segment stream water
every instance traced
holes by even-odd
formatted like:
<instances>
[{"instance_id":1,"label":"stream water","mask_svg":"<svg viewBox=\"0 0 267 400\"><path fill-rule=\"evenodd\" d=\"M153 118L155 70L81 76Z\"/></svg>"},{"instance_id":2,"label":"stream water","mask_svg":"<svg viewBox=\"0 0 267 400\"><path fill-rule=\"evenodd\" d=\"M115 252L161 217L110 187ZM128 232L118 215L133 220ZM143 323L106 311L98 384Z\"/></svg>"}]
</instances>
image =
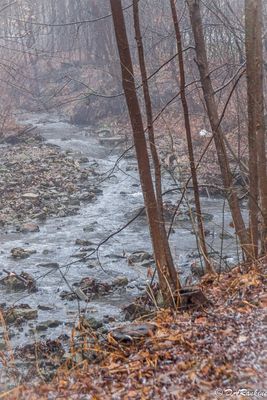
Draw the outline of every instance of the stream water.
<instances>
[{"instance_id":1,"label":"stream water","mask_svg":"<svg viewBox=\"0 0 267 400\"><path fill-rule=\"evenodd\" d=\"M89 240L96 244L121 227L130 219L129 215L142 206L143 202L134 156L121 159L119 165L108 179L102 180L103 176L95 176L95 183L103 192L94 202L82 205L77 215L63 218L50 218L40 225L40 232L25 235L12 231L0 233L1 246L0 265L7 270L17 272L26 271L37 279L38 289L37 293L7 292L4 288L0 288L1 301L10 304L26 303L36 310L38 305L50 306L51 310L38 310L38 319L24 327L22 331L16 331L12 340L13 345L30 343L40 336L48 338L56 337L67 332L77 319L77 301L62 300L59 295L61 290L69 290L58 270L47 273L47 269L36 266L41 263L56 262L61 266L75 260L72 256L79 251L75 243L76 238ZM89 276L108 282L119 276L126 276L130 282L126 287L118 289L112 294L90 302L86 309L94 318L101 319L107 315L119 320L123 318L121 309L143 290L147 281L147 268L140 265L128 265L127 258L122 256L140 250L151 251L148 229L144 218L139 218L99 248L100 267L95 256L85 262L78 262L63 270L70 285L84 277ZM74 157L86 156L89 160L88 165L98 163L97 171L100 175L110 170L126 146L122 145L113 147L102 145L92 127L80 128L63 121L58 116L25 114L19 116L20 121L38 126L39 131L48 143L59 146L64 151L70 151ZM183 280L190 274L190 255L197 250L195 238L191 232L192 228L188 221L175 225L170 241L174 256ZM212 233L207 239L210 246L220 252L221 246L220 234L223 219L227 231L233 234L233 229L228 225L231 219L228 209L225 208L223 218L223 200L203 197L202 202L203 211L213 215L213 219L206 224L206 228ZM236 242L234 238L224 241L223 253L229 263L235 262L237 257ZM35 249L37 253L24 260L16 261L10 257L10 250L15 247ZM40 333L33 333L35 324L52 319L59 321L59 326ZM164 190L169 189L173 183L167 173L164 177ZM180 194L174 192L166 198L175 202ZM93 269L87 266L93 262L97 265Z\"/></svg>"}]
</instances>

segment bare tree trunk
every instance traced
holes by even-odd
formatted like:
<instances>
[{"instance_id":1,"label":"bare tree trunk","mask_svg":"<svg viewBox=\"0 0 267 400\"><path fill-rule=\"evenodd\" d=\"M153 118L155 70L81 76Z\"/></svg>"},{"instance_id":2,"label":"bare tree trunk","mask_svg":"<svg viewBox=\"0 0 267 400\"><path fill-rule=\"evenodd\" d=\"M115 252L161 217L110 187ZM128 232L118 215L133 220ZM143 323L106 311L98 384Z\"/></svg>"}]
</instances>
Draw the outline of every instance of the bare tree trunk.
<instances>
[{"instance_id":1,"label":"bare tree trunk","mask_svg":"<svg viewBox=\"0 0 267 400\"><path fill-rule=\"evenodd\" d=\"M191 22L195 43L195 48L197 59L196 61L198 66L205 102L210 123L213 134L220 168L225 192L227 197L233 220L236 232L239 238L241 246L246 256L250 258L253 257L253 251L251 251L251 247L239 204L237 195L233 187L233 181L226 150L219 118L218 111L210 76L205 42L203 30L202 21L199 4L200 0L187 0L189 8Z\"/></svg>"},{"instance_id":2,"label":"bare tree trunk","mask_svg":"<svg viewBox=\"0 0 267 400\"><path fill-rule=\"evenodd\" d=\"M252 241L256 250L258 245L259 223L258 218L259 214L258 199L258 192L260 196L260 205L262 216L261 238L262 246L262 252L266 253L267 225L267 179L266 156L265 131L264 114L263 81L262 17L262 0L245 0L245 23L246 45L247 71L248 120L249 158L250 176L250 215L251 233L254 235ZM255 256L257 255L255 250Z\"/></svg>"},{"instance_id":3,"label":"bare tree trunk","mask_svg":"<svg viewBox=\"0 0 267 400\"><path fill-rule=\"evenodd\" d=\"M205 261L205 267L206 273L213 273L215 272L210 262L206 245L203 223L200 202L198 182L195 164L193 147L192 140L188 106L186 97L185 88L185 76L183 54L182 42L176 7L174 0L170 0L173 21L175 30L177 45L179 66L180 78L180 90L181 100L183 108L185 128L186 132L189 159L193 186L198 228L198 238L200 249Z\"/></svg>"},{"instance_id":4,"label":"bare tree trunk","mask_svg":"<svg viewBox=\"0 0 267 400\"><path fill-rule=\"evenodd\" d=\"M122 77L122 82L132 127L139 172L146 210L148 218L152 242L160 286L165 304L174 306L179 300L178 292L180 288L180 284L177 273L173 263L169 263L164 250L164 243L162 239L162 230L160 226L160 216L154 190L149 161L148 153L141 112L135 87L133 68L127 35L122 7L121 0L110 0L112 14L121 67Z\"/></svg>"},{"instance_id":5,"label":"bare tree trunk","mask_svg":"<svg viewBox=\"0 0 267 400\"><path fill-rule=\"evenodd\" d=\"M257 257L258 249L258 215L259 211L258 204L258 160L256 126L256 104L257 100L256 97L258 94L255 89L255 78L257 67L255 62L256 50L255 40L256 40L255 12L251 3L255 2L246 0L245 5L246 40L246 52L247 62L246 66L247 76L247 93L248 123L248 135L249 157L249 231L254 252L254 257Z\"/></svg>"},{"instance_id":6,"label":"bare tree trunk","mask_svg":"<svg viewBox=\"0 0 267 400\"><path fill-rule=\"evenodd\" d=\"M144 98L145 100L145 104L147 123L147 128L148 132L150 149L153 161L155 180L156 199L157 199L158 210L160 218L159 222L162 233L162 239L164 242L164 250L169 264L173 264L173 262L167 236L164 220L164 215L162 195L161 172L161 167L156 145L155 140L153 121L153 116L151 100L147 77L147 73L144 54L140 25L139 18L139 9L138 4L139 0L133 0L133 7L134 23L135 33L138 50L139 62L142 80Z\"/></svg>"}]
</instances>

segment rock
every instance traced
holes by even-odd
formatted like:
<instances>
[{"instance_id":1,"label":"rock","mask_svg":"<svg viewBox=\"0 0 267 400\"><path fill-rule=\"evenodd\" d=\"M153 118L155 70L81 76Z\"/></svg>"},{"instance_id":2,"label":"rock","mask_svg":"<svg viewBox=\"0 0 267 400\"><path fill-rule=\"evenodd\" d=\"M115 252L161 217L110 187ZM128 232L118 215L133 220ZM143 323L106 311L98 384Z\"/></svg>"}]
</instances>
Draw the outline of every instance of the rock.
<instances>
[{"instance_id":1,"label":"rock","mask_svg":"<svg viewBox=\"0 0 267 400\"><path fill-rule=\"evenodd\" d=\"M80 206L80 200L78 199L73 198L69 200L69 205L72 206Z\"/></svg>"},{"instance_id":2,"label":"rock","mask_svg":"<svg viewBox=\"0 0 267 400\"><path fill-rule=\"evenodd\" d=\"M86 266L87 268L92 269L97 267L98 263L96 262L94 263L92 262L87 265Z\"/></svg>"},{"instance_id":3,"label":"rock","mask_svg":"<svg viewBox=\"0 0 267 400\"><path fill-rule=\"evenodd\" d=\"M7 343L5 339L5 334L6 336L7 331L6 327L0 326L0 351L6 350L6 347Z\"/></svg>"},{"instance_id":4,"label":"rock","mask_svg":"<svg viewBox=\"0 0 267 400\"><path fill-rule=\"evenodd\" d=\"M35 201L39 200L40 197L39 194L31 193L26 193L21 196L21 197L26 200Z\"/></svg>"},{"instance_id":5,"label":"rock","mask_svg":"<svg viewBox=\"0 0 267 400\"><path fill-rule=\"evenodd\" d=\"M75 245L82 246L89 246L94 245L94 243L88 240L78 239L76 239L75 244Z\"/></svg>"},{"instance_id":6,"label":"rock","mask_svg":"<svg viewBox=\"0 0 267 400\"><path fill-rule=\"evenodd\" d=\"M64 299L70 300L74 300L81 297L81 300L86 300L86 301L98 298L111 292L112 286L105 282L101 282L95 279L90 277L85 277L80 282L73 285L73 292L63 291L60 293L60 297Z\"/></svg>"},{"instance_id":7,"label":"rock","mask_svg":"<svg viewBox=\"0 0 267 400\"><path fill-rule=\"evenodd\" d=\"M203 212L201 213L202 219L203 221L208 222L212 221L214 216L212 214ZM187 216L189 220L191 220L191 216L193 216L195 220L196 218L196 213L195 209L192 208L191 210L188 210L183 213L183 214Z\"/></svg>"},{"instance_id":8,"label":"rock","mask_svg":"<svg viewBox=\"0 0 267 400\"><path fill-rule=\"evenodd\" d=\"M22 259L30 257L30 255L35 254L36 252L36 250L26 250L22 248L14 248L12 249L11 250L11 254L13 258L18 259Z\"/></svg>"},{"instance_id":9,"label":"rock","mask_svg":"<svg viewBox=\"0 0 267 400\"><path fill-rule=\"evenodd\" d=\"M103 318L103 322L107 324L110 323L117 321L115 320L117 319L113 316L108 315L104 315Z\"/></svg>"},{"instance_id":10,"label":"rock","mask_svg":"<svg viewBox=\"0 0 267 400\"><path fill-rule=\"evenodd\" d=\"M48 379L52 380L51 379L55 372L55 368L58 368L63 358L65 352L62 343L58 340L49 339L45 341L41 341L32 343L22 346L16 348L16 355L19 359L23 360L32 361L36 362L36 353L38 356L39 364L42 368L42 375Z\"/></svg>"},{"instance_id":11,"label":"rock","mask_svg":"<svg viewBox=\"0 0 267 400\"><path fill-rule=\"evenodd\" d=\"M214 231L210 231L209 229L204 229L204 233L205 237L212 236L214 237L215 233ZM197 232L195 230L191 230L190 232L192 235L196 235Z\"/></svg>"},{"instance_id":12,"label":"rock","mask_svg":"<svg viewBox=\"0 0 267 400\"><path fill-rule=\"evenodd\" d=\"M96 132L99 136L99 137L103 138L104 137L112 137L112 131L110 129L106 128L103 128L101 129Z\"/></svg>"},{"instance_id":13,"label":"rock","mask_svg":"<svg viewBox=\"0 0 267 400\"><path fill-rule=\"evenodd\" d=\"M96 245L92 246L81 247L80 250L81 253L85 253L95 251L95 246Z\"/></svg>"},{"instance_id":14,"label":"rock","mask_svg":"<svg viewBox=\"0 0 267 400\"><path fill-rule=\"evenodd\" d=\"M0 326L0 338L4 338L6 331L5 333L5 328L2 326Z\"/></svg>"},{"instance_id":15,"label":"rock","mask_svg":"<svg viewBox=\"0 0 267 400\"><path fill-rule=\"evenodd\" d=\"M212 221L214 217L212 214L208 213L203 213L202 211L202 217L203 221L208 222Z\"/></svg>"},{"instance_id":16,"label":"rock","mask_svg":"<svg viewBox=\"0 0 267 400\"><path fill-rule=\"evenodd\" d=\"M126 325L120 328L118 328L110 332L111 335L116 341L126 343L131 343L134 341L139 340L145 337L150 337L154 335L157 329L156 325L147 323L142 323L144 324L132 324Z\"/></svg>"},{"instance_id":17,"label":"rock","mask_svg":"<svg viewBox=\"0 0 267 400\"><path fill-rule=\"evenodd\" d=\"M39 310L46 311L52 311L54 308L54 306L45 304L39 304L38 307Z\"/></svg>"},{"instance_id":18,"label":"rock","mask_svg":"<svg viewBox=\"0 0 267 400\"><path fill-rule=\"evenodd\" d=\"M137 167L133 165L128 165L126 168L126 172L133 171L137 171Z\"/></svg>"},{"instance_id":19,"label":"rock","mask_svg":"<svg viewBox=\"0 0 267 400\"><path fill-rule=\"evenodd\" d=\"M230 234L228 232L224 231L222 234L222 231L219 235L220 239L225 239L225 240L229 239L233 239L234 237Z\"/></svg>"},{"instance_id":20,"label":"rock","mask_svg":"<svg viewBox=\"0 0 267 400\"><path fill-rule=\"evenodd\" d=\"M47 320L42 322L37 325L36 326L36 331L41 332L39 331L44 331L50 328L54 328L59 326L63 323L61 321L55 320Z\"/></svg>"},{"instance_id":21,"label":"rock","mask_svg":"<svg viewBox=\"0 0 267 400\"><path fill-rule=\"evenodd\" d=\"M0 284L6 287L11 290L28 290L29 292L33 292L37 291L36 281L34 279L31 275L25 272L21 272L19 275L13 272L9 272L8 276L5 277L0 280Z\"/></svg>"},{"instance_id":22,"label":"rock","mask_svg":"<svg viewBox=\"0 0 267 400\"><path fill-rule=\"evenodd\" d=\"M89 172L83 171L82 171L80 175L80 180L83 181L87 180L89 176L88 173Z\"/></svg>"},{"instance_id":23,"label":"rock","mask_svg":"<svg viewBox=\"0 0 267 400\"><path fill-rule=\"evenodd\" d=\"M46 268L59 268L59 264L55 262L50 262L46 263L41 263L37 265L37 267Z\"/></svg>"},{"instance_id":24,"label":"rock","mask_svg":"<svg viewBox=\"0 0 267 400\"><path fill-rule=\"evenodd\" d=\"M175 220L181 222L189 222L191 217L190 218L190 214L182 212L177 211L179 212L176 215ZM172 216L169 217L172 218Z\"/></svg>"},{"instance_id":25,"label":"rock","mask_svg":"<svg viewBox=\"0 0 267 400\"><path fill-rule=\"evenodd\" d=\"M41 212L34 215L34 217L40 221L45 221L47 218L47 214L45 212Z\"/></svg>"},{"instance_id":26,"label":"rock","mask_svg":"<svg viewBox=\"0 0 267 400\"><path fill-rule=\"evenodd\" d=\"M7 323L23 322L27 320L37 319L38 315L38 311L31 308L30 306L26 305L19 305L21 306L11 308L6 311L4 316Z\"/></svg>"},{"instance_id":27,"label":"rock","mask_svg":"<svg viewBox=\"0 0 267 400\"><path fill-rule=\"evenodd\" d=\"M39 232L40 230L39 226L37 224L33 223L26 223L22 225L21 225L19 229L20 232L25 233L30 233Z\"/></svg>"},{"instance_id":28,"label":"rock","mask_svg":"<svg viewBox=\"0 0 267 400\"><path fill-rule=\"evenodd\" d=\"M144 251L137 251L133 253L128 257L128 264L130 265L138 263L141 263L148 260L152 260L153 258L148 252Z\"/></svg>"},{"instance_id":29,"label":"rock","mask_svg":"<svg viewBox=\"0 0 267 400\"><path fill-rule=\"evenodd\" d=\"M103 257L114 259L122 259L126 258L125 255L115 254L107 254Z\"/></svg>"},{"instance_id":30,"label":"rock","mask_svg":"<svg viewBox=\"0 0 267 400\"><path fill-rule=\"evenodd\" d=\"M181 302L181 307L182 309L189 308L201 308L204 306L211 305L212 303L204 294L199 288L195 287L185 287L180 290Z\"/></svg>"},{"instance_id":31,"label":"rock","mask_svg":"<svg viewBox=\"0 0 267 400\"><path fill-rule=\"evenodd\" d=\"M99 143L104 146L113 146L124 143L126 138L118 136L114 136L112 137L104 137L99 139Z\"/></svg>"},{"instance_id":32,"label":"rock","mask_svg":"<svg viewBox=\"0 0 267 400\"><path fill-rule=\"evenodd\" d=\"M58 212L58 216L62 218L66 217L67 215L67 214L66 210L61 210Z\"/></svg>"},{"instance_id":33,"label":"rock","mask_svg":"<svg viewBox=\"0 0 267 400\"><path fill-rule=\"evenodd\" d=\"M153 263L154 265L154 259L150 259L150 260L145 261L140 264L142 267L148 267L152 265Z\"/></svg>"},{"instance_id":34,"label":"rock","mask_svg":"<svg viewBox=\"0 0 267 400\"><path fill-rule=\"evenodd\" d=\"M192 274L193 275L197 277L201 277L204 276L204 269L195 261L193 261L190 266L190 267Z\"/></svg>"},{"instance_id":35,"label":"rock","mask_svg":"<svg viewBox=\"0 0 267 400\"><path fill-rule=\"evenodd\" d=\"M5 143L9 144L14 145L21 143L21 140L16 133L14 135L14 133L10 135L1 140L1 143Z\"/></svg>"},{"instance_id":36,"label":"rock","mask_svg":"<svg viewBox=\"0 0 267 400\"><path fill-rule=\"evenodd\" d=\"M95 194L93 193L87 192L82 193L79 197L79 200L82 201L87 201L95 199Z\"/></svg>"},{"instance_id":37,"label":"rock","mask_svg":"<svg viewBox=\"0 0 267 400\"><path fill-rule=\"evenodd\" d=\"M123 311L125 315L125 320L128 321L132 321L145 315L149 314L150 312L149 308L144 305L134 302L130 304L123 308Z\"/></svg>"},{"instance_id":38,"label":"rock","mask_svg":"<svg viewBox=\"0 0 267 400\"><path fill-rule=\"evenodd\" d=\"M96 330L102 327L103 326L103 322L93 317L89 316L85 316L82 320L81 322L83 327L86 328L90 328L94 330Z\"/></svg>"},{"instance_id":39,"label":"rock","mask_svg":"<svg viewBox=\"0 0 267 400\"><path fill-rule=\"evenodd\" d=\"M80 300L84 301L88 301L89 300L88 298L81 288L78 287L78 288L73 287L73 291L77 296Z\"/></svg>"},{"instance_id":40,"label":"rock","mask_svg":"<svg viewBox=\"0 0 267 400\"><path fill-rule=\"evenodd\" d=\"M1 227L5 226L7 221L6 220L6 216L4 214L0 214L0 227Z\"/></svg>"},{"instance_id":41,"label":"rock","mask_svg":"<svg viewBox=\"0 0 267 400\"><path fill-rule=\"evenodd\" d=\"M83 229L84 232L94 232L95 229L93 225L87 225L89 226L85 226Z\"/></svg>"},{"instance_id":42,"label":"rock","mask_svg":"<svg viewBox=\"0 0 267 400\"><path fill-rule=\"evenodd\" d=\"M136 217L136 218L146 217L146 212L144 207L138 207L138 208L132 211L126 213L125 216L126 218L130 220ZM138 217L137 216L138 214Z\"/></svg>"},{"instance_id":43,"label":"rock","mask_svg":"<svg viewBox=\"0 0 267 400\"><path fill-rule=\"evenodd\" d=\"M91 191L93 193L96 195L102 195L103 194L103 190L98 188L92 188Z\"/></svg>"},{"instance_id":44,"label":"rock","mask_svg":"<svg viewBox=\"0 0 267 400\"><path fill-rule=\"evenodd\" d=\"M127 286L129 282L128 278L124 276L119 276L112 282L112 286L119 286L119 287L123 286Z\"/></svg>"},{"instance_id":45,"label":"rock","mask_svg":"<svg viewBox=\"0 0 267 400\"><path fill-rule=\"evenodd\" d=\"M43 255L48 255L48 254L53 252L53 250L49 249L44 249L42 252Z\"/></svg>"},{"instance_id":46,"label":"rock","mask_svg":"<svg viewBox=\"0 0 267 400\"><path fill-rule=\"evenodd\" d=\"M89 161L88 157L84 156L82 156L81 158L80 156L79 162L81 163L85 163L89 162Z\"/></svg>"},{"instance_id":47,"label":"rock","mask_svg":"<svg viewBox=\"0 0 267 400\"><path fill-rule=\"evenodd\" d=\"M78 213L79 209L79 207L77 206L70 206L72 205L68 206L67 213L65 214L70 215L76 215Z\"/></svg>"},{"instance_id":48,"label":"rock","mask_svg":"<svg viewBox=\"0 0 267 400\"><path fill-rule=\"evenodd\" d=\"M75 254L73 254L69 257L74 258L82 259L85 258L87 256L87 252L83 251L80 252Z\"/></svg>"},{"instance_id":49,"label":"rock","mask_svg":"<svg viewBox=\"0 0 267 400\"><path fill-rule=\"evenodd\" d=\"M191 221L192 218L196 219L196 213L194 209L188 210L179 209L176 213L175 220L179 222L187 222ZM167 221L169 221L172 219L173 215L176 210L176 205L165 201L164 206L164 215ZM203 221L209 222L213 220L213 215L208 213L207 213L202 212L202 217Z\"/></svg>"},{"instance_id":50,"label":"rock","mask_svg":"<svg viewBox=\"0 0 267 400\"><path fill-rule=\"evenodd\" d=\"M249 181L248 176L247 176L243 173L239 171L235 173L234 174L233 179L234 183L234 187L235 186L247 187L249 185Z\"/></svg>"}]
</instances>

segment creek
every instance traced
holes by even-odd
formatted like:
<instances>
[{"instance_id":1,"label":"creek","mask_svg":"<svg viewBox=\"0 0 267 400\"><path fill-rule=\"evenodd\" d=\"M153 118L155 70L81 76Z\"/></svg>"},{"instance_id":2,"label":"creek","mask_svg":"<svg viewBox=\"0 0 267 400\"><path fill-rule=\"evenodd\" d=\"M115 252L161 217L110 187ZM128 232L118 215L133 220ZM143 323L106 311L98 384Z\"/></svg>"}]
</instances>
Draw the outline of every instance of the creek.
<instances>
[{"instance_id":1,"label":"creek","mask_svg":"<svg viewBox=\"0 0 267 400\"><path fill-rule=\"evenodd\" d=\"M39 305L37 320L30 321L20 329L12 329L11 342L13 346L29 344L39 339L54 338L69 331L78 320L77 302L60 299L60 291L69 289L58 269L50 270L37 264L58 263L70 285L79 281L84 277L92 277L104 282L110 282L118 277L127 277L128 285L119 288L112 293L89 302L87 306L87 313L98 320L108 317L116 321L123 321L122 308L127 305L144 290L148 280L146 266L138 264L128 265L127 255L139 250L151 253L151 246L145 217L138 218L118 234L114 236L99 248L98 257L94 254L84 262L72 257L80 250L75 243L77 238L91 241L96 245L124 225L143 204L136 163L133 153L129 152L126 157L122 159L109 176L106 171L111 171L120 155L127 146L122 143L115 146L100 139L94 128L88 127L83 128L72 125L56 116L43 114L25 114L18 116L20 122L37 126L45 141L76 158L87 157L89 161L85 165L95 165L98 175L92 178L95 186L102 190L94 202L82 204L77 215L64 217L50 218L40 225L40 232L24 234L13 230L0 232L1 245L0 264L5 270L19 272L24 271L32 275L37 281L38 291L34 293L7 291L4 287L0 288L1 301L8 305L26 303L36 310ZM210 214L213 218L204 225L210 232L207 241L212 251L222 252L220 235L223 223L227 232L234 236L223 242L222 254L224 258L223 263L234 264L237 260L237 248L233 230L229 225L231 218L229 211L222 198L213 198L201 197L203 212ZM195 236L191 233L192 229L190 221L182 221L175 224L174 229L170 236L170 242L176 264L183 281L191 274L190 265L197 251ZM31 257L18 261L10 257L10 249L17 247L27 248L27 246L37 251ZM35 330L35 326L48 320L55 320L59 324L40 332ZM175 187L168 174L164 172L163 183L164 191ZM177 191L173 191L165 198L175 203L180 195ZM74 261L67 269L63 266ZM192 199L192 193L188 193L188 200ZM81 302L82 308L86 305Z\"/></svg>"}]
</instances>

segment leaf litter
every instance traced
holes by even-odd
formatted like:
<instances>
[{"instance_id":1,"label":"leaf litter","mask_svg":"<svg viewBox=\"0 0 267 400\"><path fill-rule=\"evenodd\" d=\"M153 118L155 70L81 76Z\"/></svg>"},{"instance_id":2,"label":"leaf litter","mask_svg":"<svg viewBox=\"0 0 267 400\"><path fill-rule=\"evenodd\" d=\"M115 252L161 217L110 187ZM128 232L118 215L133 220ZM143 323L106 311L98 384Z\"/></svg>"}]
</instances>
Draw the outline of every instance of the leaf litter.
<instances>
[{"instance_id":1,"label":"leaf litter","mask_svg":"<svg viewBox=\"0 0 267 400\"><path fill-rule=\"evenodd\" d=\"M230 272L219 277L212 284L204 277L199 286L210 301L201 307L193 307L186 310L159 310L147 323L144 316L137 321L131 323L127 332L130 340L125 340L125 325L110 332L106 335L98 335L87 327L79 325L80 344L72 347L70 356L61 366L52 380L48 382L37 381L34 385L21 385L0 396L6 399L89 399L93 400L114 399L171 399L216 399L216 389L225 390L266 390L267 375L266 364L267 343L266 332L267 318L266 267L263 258L260 266L247 266L237 267ZM79 351L80 357L75 359ZM77 330L72 336L78 335Z\"/></svg>"}]
</instances>

